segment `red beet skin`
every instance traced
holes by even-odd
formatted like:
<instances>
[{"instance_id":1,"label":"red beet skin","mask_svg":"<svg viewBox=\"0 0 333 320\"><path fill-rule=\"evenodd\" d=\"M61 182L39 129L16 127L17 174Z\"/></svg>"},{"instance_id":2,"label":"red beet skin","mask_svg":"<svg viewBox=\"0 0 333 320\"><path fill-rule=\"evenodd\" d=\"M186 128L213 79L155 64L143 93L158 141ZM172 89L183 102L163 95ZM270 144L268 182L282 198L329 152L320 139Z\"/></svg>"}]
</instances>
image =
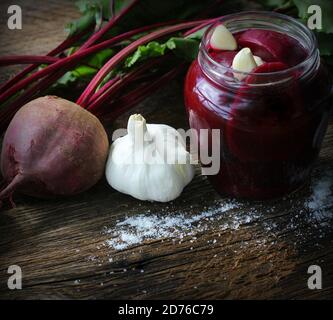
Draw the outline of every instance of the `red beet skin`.
<instances>
[{"instance_id":1,"label":"red beet skin","mask_svg":"<svg viewBox=\"0 0 333 320\"><path fill-rule=\"evenodd\" d=\"M76 104L54 96L47 96L30 101L18 111L12 120L5 134L1 156L1 172L8 186L0 193L0 200L10 197L14 191L37 197L65 196L77 194L90 188L102 177L109 147L107 135L102 125L96 117Z\"/></svg>"},{"instance_id":2,"label":"red beet skin","mask_svg":"<svg viewBox=\"0 0 333 320\"><path fill-rule=\"evenodd\" d=\"M307 53L305 49L300 45L298 41L287 35L278 32L266 30L255 29L251 29L236 36L238 44L242 47L249 47L254 55L261 57L264 61L268 62L272 62L277 61L285 63L289 66L293 66L303 61L306 57Z\"/></svg>"}]
</instances>

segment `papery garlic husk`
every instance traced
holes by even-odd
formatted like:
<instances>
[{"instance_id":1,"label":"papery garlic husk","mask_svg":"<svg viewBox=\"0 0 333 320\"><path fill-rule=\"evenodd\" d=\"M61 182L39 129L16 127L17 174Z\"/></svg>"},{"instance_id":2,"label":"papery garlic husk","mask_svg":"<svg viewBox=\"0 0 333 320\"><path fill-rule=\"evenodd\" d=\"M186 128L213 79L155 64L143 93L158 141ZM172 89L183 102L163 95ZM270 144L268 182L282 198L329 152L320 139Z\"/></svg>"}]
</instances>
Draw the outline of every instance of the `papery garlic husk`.
<instances>
[{"instance_id":1,"label":"papery garlic husk","mask_svg":"<svg viewBox=\"0 0 333 320\"><path fill-rule=\"evenodd\" d=\"M194 168L191 163L191 156L186 150L186 145L181 135L173 128L169 126L161 124L146 124L146 120L139 114L130 115L127 128L128 134L115 140L111 146L109 156L106 167L106 177L109 184L115 189L123 193L128 194L138 199L163 202L174 200L180 195L184 188L194 178Z\"/></svg>"}]
</instances>

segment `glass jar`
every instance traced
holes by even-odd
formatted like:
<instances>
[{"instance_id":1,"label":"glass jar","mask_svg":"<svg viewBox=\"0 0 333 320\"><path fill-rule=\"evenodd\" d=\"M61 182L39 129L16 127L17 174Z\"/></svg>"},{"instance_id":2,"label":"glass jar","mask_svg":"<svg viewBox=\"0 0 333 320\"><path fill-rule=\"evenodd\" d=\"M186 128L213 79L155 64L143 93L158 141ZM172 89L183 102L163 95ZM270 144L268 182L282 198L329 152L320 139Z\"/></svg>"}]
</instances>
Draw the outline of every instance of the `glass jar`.
<instances>
[{"instance_id":1,"label":"glass jar","mask_svg":"<svg viewBox=\"0 0 333 320\"><path fill-rule=\"evenodd\" d=\"M263 199L281 196L296 189L306 182L320 150L323 138L327 129L331 100L332 81L329 72L322 64L314 34L297 20L284 15L268 12L242 12L224 17L220 20L234 35L250 28L270 30L286 34L299 42L307 52L306 58L296 65L285 70L267 73L241 73L245 76L251 76L253 81L245 82L237 80L234 70L214 60L209 53L209 40L215 24L207 29L201 43L198 57L191 65L185 80L185 103L191 128L197 131L201 150L212 150L211 134L207 142L200 139L200 129L208 129L208 133L215 129L220 129L220 169L218 174L207 176L218 192L236 197L255 199Z\"/></svg>"}]
</instances>

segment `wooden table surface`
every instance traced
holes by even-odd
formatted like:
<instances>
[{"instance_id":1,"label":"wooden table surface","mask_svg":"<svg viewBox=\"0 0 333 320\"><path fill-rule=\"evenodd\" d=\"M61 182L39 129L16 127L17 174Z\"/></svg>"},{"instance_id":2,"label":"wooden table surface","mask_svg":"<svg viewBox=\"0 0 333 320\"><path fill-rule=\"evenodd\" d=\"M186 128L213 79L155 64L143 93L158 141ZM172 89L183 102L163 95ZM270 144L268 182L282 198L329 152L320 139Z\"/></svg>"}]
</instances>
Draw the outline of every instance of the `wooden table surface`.
<instances>
[{"instance_id":1,"label":"wooden table surface","mask_svg":"<svg viewBox=\"0 0 333 320\"><path fill-rule=\"evenodd\" d=\"M333 172L333 122L331 121L311 182L301 190L285 198L261 203L238 202L219 196L212 188L206 179L198 174L177 200L170 204L162 204L142 202L112 190L104 180L87 192L75 197L59 200L38 200L19 195L15 195L16 209L2 209L0 216L0 298L72 298L185 299L231 299L235 298L250 299L268 298L279 299L333 299L333 270L332 227L333 204L328 196L320 202L316 211L312 212L306 204L311 198L316 184ZM79 15L71 0L22 0L14 2L23 8L23 30L9 31L6 27L8 1L0 1L0 54L42 54L54 47L65 37L63 26ZM166 123L177 128L188 126L183 106L181 82L176 81L136 108L136 112L142 112L149 122ZM142 236L140 226L124 225L123 221L135 221L141 214L154 223L149 230L156 233L122 247L125 235L137 237ZM23 290L9 290L7 286L7 268L13 264L21 266L23 274ZM307 285L309 265L317 264L322 268L323 286L322 290L310 290ZM184 222L170 228L164 226L174 218ZM117 121L115 127L125 126L128 114ZM8 70L2 70L0 77L4 81L8 76Z\"/></svg>"}]
</instances>

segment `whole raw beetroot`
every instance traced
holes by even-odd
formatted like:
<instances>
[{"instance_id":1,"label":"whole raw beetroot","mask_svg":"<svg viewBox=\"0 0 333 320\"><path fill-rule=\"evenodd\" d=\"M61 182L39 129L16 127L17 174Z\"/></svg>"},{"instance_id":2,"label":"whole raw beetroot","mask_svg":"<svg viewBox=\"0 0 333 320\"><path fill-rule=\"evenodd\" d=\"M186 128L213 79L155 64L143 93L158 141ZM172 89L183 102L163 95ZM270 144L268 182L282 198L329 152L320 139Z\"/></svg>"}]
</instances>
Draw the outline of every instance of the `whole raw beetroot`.
<instances>
[{"instance_id":1,"label":"whole raw beetroot","mask_svg":"<svg viewBox=\"0 0 333 320\"><path fill-rule=\"evenodd\" d=\"M102 177L109 147L107 135L101 123L94 115L74 103L55 96L46 96L34 100L22 107L13 118L4 136L1 157L1 169L3 177L7 185L0 194L0 200L10 197L14 191L37 197L65 196L77 194L90 188Z\"/></svg>"}]
</instances>

